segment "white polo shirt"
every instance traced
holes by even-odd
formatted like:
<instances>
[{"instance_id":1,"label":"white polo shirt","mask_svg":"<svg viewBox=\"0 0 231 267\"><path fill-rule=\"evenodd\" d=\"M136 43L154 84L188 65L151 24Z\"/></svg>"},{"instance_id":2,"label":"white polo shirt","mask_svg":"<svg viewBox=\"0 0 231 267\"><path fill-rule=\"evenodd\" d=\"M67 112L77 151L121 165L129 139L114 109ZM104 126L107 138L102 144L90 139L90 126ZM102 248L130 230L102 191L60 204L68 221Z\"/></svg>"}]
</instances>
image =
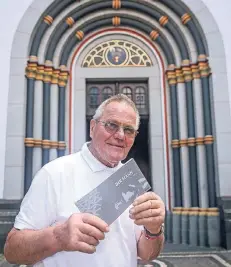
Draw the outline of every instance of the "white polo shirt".
<instances>
[{"instance_id":1,"label":"white polo shirt","mask_svg":"<svg viewBox=\"0 0 231 267\"><path fill-rule=\"evenodd\" d=\"M74 213L80 213L75 204L75 202L96 187L122 166L122 162L114 168L110 168L104 165L93 156L85 143L80 152L62 157L54 160L45 165L36 175L28 192L24 198L19 213L16 217L14 227L20 229L32 229L37 230L54 225L58 222L64 222ZM114 222L110 226L110 232L106 234L105 239L98 245L94 254L89 254L78 252L59 252L37 264L33 266L56 267L90 267L88 266L100 267L104 266L111 267L133 267L137 266L137 241L141 233L141 228L135 225L129 217L129 208Z\"/></svg>"}]
</instances>

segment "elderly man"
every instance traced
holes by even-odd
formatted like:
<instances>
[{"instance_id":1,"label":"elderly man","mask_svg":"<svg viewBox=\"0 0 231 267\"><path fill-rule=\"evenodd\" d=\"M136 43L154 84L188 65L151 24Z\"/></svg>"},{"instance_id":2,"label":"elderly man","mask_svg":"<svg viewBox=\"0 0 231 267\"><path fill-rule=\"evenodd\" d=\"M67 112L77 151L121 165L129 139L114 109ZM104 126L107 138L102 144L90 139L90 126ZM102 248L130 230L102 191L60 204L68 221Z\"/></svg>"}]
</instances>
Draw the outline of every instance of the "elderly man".
<instances>
[{"instance_id":1,"label":"elderly man","mask_svg":"<svg viewBox=\"0 0 231 267\"><path fill-rule=\"evenodd\" d=\"M7 238L4 251L6 259L11 263L22 264L34 264L34 266L57 267L87 267L91 265L95 267L107 266L114 267L135 267L137 263L137 257L147 260L155 259L159 254L163 246L164 238L162 226L164 221L165 211L164 204L158 195L152 192L148 192L138 197L131 206L114 222L109 226L101 219L91 214L81 214L74 203L101 183L122 166L121 160L125 159L135 140L139 124L139 115L134 103L124 95L116 95L103 102L98 108L90 124L90 130L91 142L85 143L79 152L59 158L48 163L37 173L28 192L22 202L20 211L16 218L14 226Z\"/></svg>"}]
</instances>

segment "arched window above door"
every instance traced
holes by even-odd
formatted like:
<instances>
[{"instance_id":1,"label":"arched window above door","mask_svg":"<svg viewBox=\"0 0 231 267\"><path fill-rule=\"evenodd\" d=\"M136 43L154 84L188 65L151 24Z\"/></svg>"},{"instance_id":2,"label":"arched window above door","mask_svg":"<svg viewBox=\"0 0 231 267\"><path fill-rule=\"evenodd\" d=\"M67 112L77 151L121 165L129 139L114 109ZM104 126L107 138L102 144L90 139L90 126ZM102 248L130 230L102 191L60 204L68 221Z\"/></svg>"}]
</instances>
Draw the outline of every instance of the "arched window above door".
<instances>
[{"instance_id":1,"label":"arched window above door","mask_svg":"<svg viewBox=\"0 0 231 267\"><path fill-rule=\"evenodd\" d=\"M105 67L147 67L154 66L150 58L146 52L142 48L135 44L124 40L112 40L101 43L92 49L85 57L82 63L82 67L88 68Z\"/></svg>"}]
</instances>

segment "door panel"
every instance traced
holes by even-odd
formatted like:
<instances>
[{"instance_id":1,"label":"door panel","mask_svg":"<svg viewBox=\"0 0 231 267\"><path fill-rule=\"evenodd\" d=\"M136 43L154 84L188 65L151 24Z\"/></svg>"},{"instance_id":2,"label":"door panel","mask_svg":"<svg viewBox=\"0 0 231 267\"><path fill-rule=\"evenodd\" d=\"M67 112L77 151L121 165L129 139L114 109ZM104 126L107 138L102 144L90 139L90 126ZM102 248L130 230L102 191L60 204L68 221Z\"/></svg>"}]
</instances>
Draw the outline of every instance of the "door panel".
<instances>
[{"instance_id":1,"label":"door panel","mask_svg":"<svg viewBox=\"0 0 231 267\"><path fill-rule=\"evenodd\" d=\"M123 93L133 100L141 116L148 116L148 109L149 111L148 102L148 90L147 83L139 83L141 82L135 83L125 82L103 83L99 83L95 82L93 83L87 83L87 105L86 103L87 111L86 109L87 116L92 116L99 105L106 99L111 96L119 93Z\"/></svg>"},{"instance_id":2,"label":"door panel","mask_svg":"<svg viewBox=\"0 0 231 267\"><path fill-rule=\"evenodd\" d=\"M103 84L97 83L89 83L86 88L87 92L86 96L86 102L87 100L86 106L87 110L86 111L87 116L93 116L97 108L102 102L108 98L113 95L115 95L115 83L107 83Z\"/></svg>"},{"instance_id":3,"label":"door panel","mask_svg":"<svg viewBox=\"0 0 231 267\"><path fill-rule=\"evenodd\" d=\"M148 115L148 92L147 83L119 83L119 92L124 94L131 98L136 105L136 106L139 111L140 115Z\"/></svg>"}]
</instances>

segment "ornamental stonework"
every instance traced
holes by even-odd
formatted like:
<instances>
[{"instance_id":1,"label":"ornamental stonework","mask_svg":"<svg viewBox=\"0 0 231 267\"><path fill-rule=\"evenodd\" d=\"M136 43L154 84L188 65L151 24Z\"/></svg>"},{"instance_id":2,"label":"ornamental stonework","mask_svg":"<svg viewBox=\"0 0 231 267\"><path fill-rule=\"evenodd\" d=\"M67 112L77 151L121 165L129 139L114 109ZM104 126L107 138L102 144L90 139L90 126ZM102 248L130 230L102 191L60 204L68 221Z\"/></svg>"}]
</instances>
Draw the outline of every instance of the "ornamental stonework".
<instances>
[{"instance_id":1,"label":"ornamental stonework","mask_svg":"<svg viewBox=\"0 0 231 267\"><path fill-rule=\"evenodd\" d=\"M98 45L91 50L85 57L82 64L82 67L90 67L94 68L99 67L149 67L153 65L151 59L143 49L135 44L127 41L121 40L109 40L111 41L104 42Z\"/></svg>"}]
</instances>

